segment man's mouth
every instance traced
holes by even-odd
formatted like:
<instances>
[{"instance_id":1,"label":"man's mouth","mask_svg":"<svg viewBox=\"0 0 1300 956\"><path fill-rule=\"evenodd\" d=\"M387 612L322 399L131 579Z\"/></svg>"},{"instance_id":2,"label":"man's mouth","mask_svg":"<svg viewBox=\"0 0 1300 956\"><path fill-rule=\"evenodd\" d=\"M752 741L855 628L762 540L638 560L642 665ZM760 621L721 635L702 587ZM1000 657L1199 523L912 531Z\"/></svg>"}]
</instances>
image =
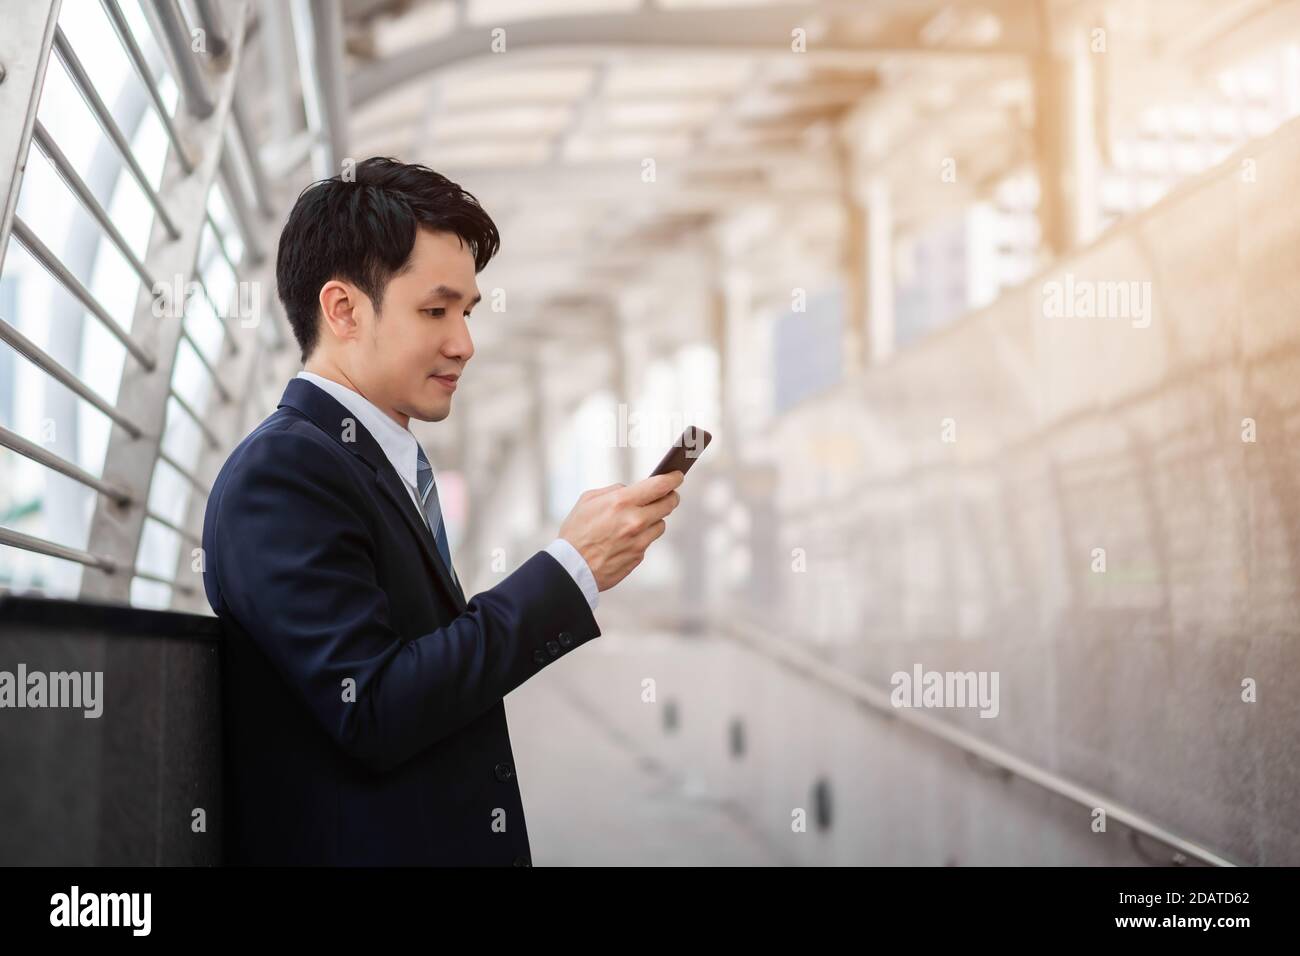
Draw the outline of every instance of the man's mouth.
<instances>
[{"instance_id":1,"label":"man's mouth","mask_svg":"<svg viewBox=\"0 0 1300 956\"><path fill-rule=\"evenodd\" d=\"M457 381L459 377L458 372L446 375L435 375L429 376L436 380L445 387L454 392L457 385Z\"/></svg>"}]
</instances>

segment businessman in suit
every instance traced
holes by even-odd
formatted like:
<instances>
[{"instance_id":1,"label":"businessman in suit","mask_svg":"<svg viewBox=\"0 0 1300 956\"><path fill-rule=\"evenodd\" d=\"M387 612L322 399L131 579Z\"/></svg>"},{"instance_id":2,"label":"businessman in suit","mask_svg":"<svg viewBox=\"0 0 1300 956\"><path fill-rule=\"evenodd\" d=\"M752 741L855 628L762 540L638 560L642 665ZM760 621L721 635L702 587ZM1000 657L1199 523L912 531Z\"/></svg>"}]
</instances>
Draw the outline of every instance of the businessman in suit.
<instances>
[{"instance_id":1,"label":"businessman in suit","mask_svg":"<svg viewBox=\"0 0 1300 956\"><path fill-rule=\"evenodd\" d=\"M467 600L452 564L432 464L408 427L411 419L436 422L449 417L454 390L474 351L467 319L480 297L475 278L500 247L496 226L472 195L426 167L373 158L357 165L354 176L316 182L300 195L281 234L276 262L278 290L302 353L304 370L287 384L278 408L236 447L218 475L208 501L203 532L205 594L223 625L224 803L222 822L225 860L234 864L415 865L532 865L503 699L511 690L602 634L593 614L599 596L638 566L677 503L681 472L585 491L561 525L558 537L495 585Z\"/></svg>"}]
</instances>

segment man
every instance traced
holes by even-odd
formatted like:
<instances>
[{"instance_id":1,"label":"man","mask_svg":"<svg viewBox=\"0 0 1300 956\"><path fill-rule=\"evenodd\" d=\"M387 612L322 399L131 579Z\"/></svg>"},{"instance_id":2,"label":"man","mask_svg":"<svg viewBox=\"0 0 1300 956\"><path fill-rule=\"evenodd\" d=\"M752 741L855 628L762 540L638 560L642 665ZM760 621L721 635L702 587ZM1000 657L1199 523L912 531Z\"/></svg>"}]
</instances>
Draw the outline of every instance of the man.
<instances>
[{"instance_id":1,"label":"man","mask_svg":"<svg viewBox=\"0 0 1300 956\"><path fill-rule=\"evenodd\" d=\"M204 520L205 592L226 633L222 649L226 787L222 823L227 862L249 864L532 864L503 703L505 694L601 633L593 615L598 597L637 567L677 503L681 472L585 492L560 527L557 539L491 588L466 600L451 562L432 465L407 425L411 419L435 422L448 418L454 390L474 351L466 318L480 297L475 278L499 248L497 228L473 197L431 169L378 158L359 163L350 182L337 177L311 185L300 195L279 237L277 288L303 355L304 371L288 383L278 408L234 450L213 486Z\"/></svg>"}]
</instances>

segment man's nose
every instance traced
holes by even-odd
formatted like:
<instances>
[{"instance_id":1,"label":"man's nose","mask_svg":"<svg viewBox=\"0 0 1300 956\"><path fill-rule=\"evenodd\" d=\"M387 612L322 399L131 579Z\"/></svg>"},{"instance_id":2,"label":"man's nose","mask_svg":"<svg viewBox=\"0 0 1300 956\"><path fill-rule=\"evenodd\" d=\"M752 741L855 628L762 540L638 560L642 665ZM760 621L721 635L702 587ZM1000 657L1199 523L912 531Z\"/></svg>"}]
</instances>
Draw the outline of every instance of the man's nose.
<instances>
[{"instance_id":1,"label":"man's nose","mask_svg":"<svg viewBox=\"0 0 1300 956\"><path fill-rule=\"evenodd\" d=\"M458 358L463 364L469 361L474 353L474 348L466 320L462 317L455 334L449 337L444 344L443 350L445 355L450 358Z\"/></svg>"}]
</instances>

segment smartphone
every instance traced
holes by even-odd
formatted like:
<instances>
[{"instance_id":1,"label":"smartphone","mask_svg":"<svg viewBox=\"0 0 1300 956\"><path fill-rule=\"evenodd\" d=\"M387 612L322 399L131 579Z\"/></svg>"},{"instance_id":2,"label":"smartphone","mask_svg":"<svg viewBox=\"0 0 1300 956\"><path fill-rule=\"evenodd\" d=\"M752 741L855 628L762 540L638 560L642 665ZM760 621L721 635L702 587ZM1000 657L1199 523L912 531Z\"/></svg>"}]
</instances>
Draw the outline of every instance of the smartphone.
<instances>
[{"instance_id":1,"label":"smartphone","mask_svg":"<svg viewBox=\"0 0 1300 956\"><path fill-rule=\"evenodd\" d=\"M712 437L708 431L691 425L680 436L650 475L652 477L674 471L681 471L684 475L710 442Z\"/></svg>"}]
</instances>

